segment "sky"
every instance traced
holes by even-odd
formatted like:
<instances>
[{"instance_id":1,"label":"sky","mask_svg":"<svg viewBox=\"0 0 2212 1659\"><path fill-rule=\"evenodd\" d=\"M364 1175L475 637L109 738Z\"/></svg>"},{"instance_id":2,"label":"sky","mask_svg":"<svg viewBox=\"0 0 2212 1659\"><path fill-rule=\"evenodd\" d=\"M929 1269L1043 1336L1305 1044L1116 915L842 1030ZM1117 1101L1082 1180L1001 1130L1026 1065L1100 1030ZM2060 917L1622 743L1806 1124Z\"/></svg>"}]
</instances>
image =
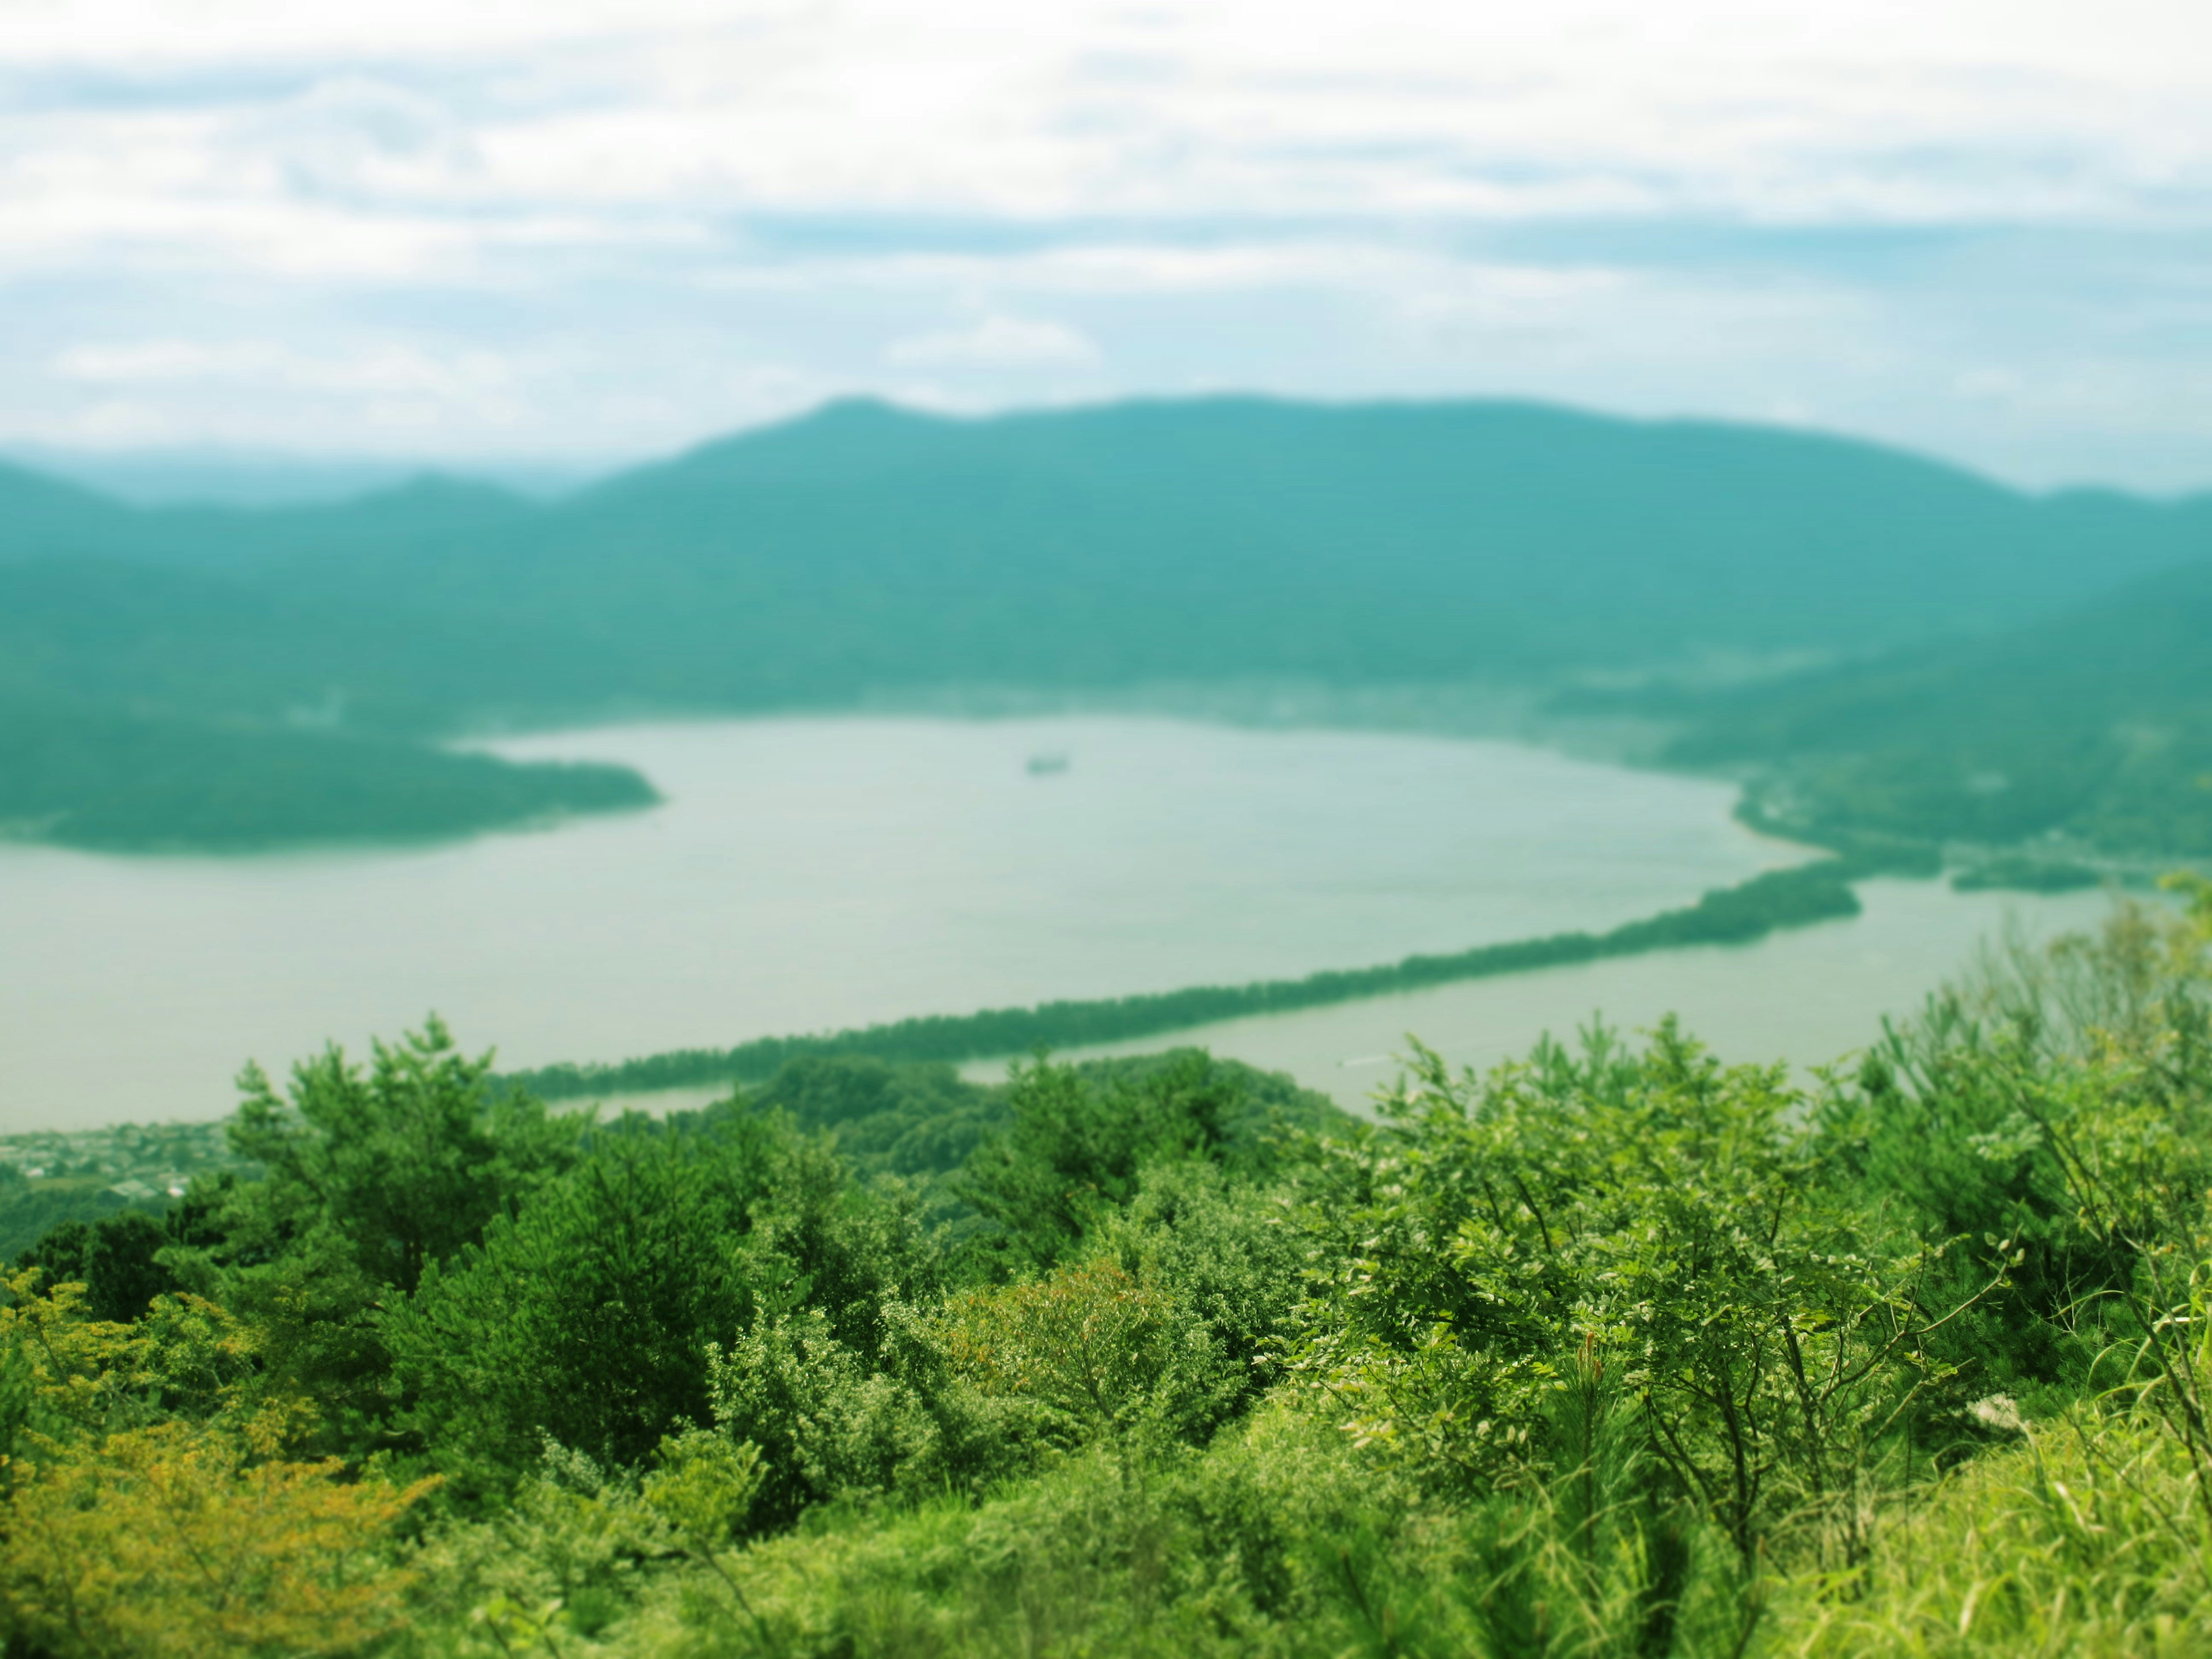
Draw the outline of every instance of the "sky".
<instances>
[{"instance_id":1,"label":"sky","mask_svg":"<svg viewBox=\"0 0 2212 1659\"><path fill-rule=\"evenodd\" d=\"M957 411L1239 389L1324 398L1523 396L1620 412L1804 423L1931 452L2034 488L2092 481L2163 493L2212 487L2212 6L2198 0L1402 0L1099 3L1096 0L390 0L347 6L243 0L0 0L0 446L70 452L227 451L588 468L661 453L857 392Z\"/></svg>"}]
</instances>

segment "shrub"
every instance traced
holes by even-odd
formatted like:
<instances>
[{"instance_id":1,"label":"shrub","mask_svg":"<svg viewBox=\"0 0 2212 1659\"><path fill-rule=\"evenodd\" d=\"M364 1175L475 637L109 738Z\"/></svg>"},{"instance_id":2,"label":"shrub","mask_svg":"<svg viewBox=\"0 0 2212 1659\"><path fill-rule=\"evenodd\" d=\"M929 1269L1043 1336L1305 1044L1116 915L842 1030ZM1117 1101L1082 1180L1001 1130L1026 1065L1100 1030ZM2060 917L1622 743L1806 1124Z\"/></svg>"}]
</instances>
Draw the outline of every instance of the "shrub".
<instances>
[{"instance_id":1,"label":"shrub","mask_svg":"<svg viewBox=\"0 0 2212 1659\"><path fill-rule=\"evenodd\" d=\"M781 1296L797 1266L777 1252L761 1225L786 1148L767 1124L740 1122L714 1136L685 1137L635 1130L601 1134L590 1156L515 1217L494 1218L482 1243L447 1267L431 1266L416 1296L385 1311L379 1326L409 1401L402 1419L471 1497L503 1492L532 1463L545 1436L615 1465L637 1463L681 1420L706 1421L709 1408L706 1346Z\"/></svg>"},{"instance_id":2,"label":"shrub","mask_svg":"<svg viewBox=\"0 0 2212 1659\"><path fill-rule=\"evenodd\" d=\"M411 1575L393 1565L387 1540L393 1523L431 1487L428 1481L402 1488L374 1477L348 1482L337 1459L301 1463L276 1458L274 1435L176 1420L111 1435L87 1445L50 1445L16 1465L0 1566L9 1620L16 1632L64 1659L76 1656L314 1655L355 1651L398 1623Z\"/></svg>"},{"instance_id":3,"label":"shrub","mask_svg":"<svg viewBox=\"0 0 2212 1659\"><path fill-rule=\"evenodd\" d=\"M1580 1057L1547 1048L1531 1064L1458 1078L1424 1051L1411 1083L1383 1104L1386 1128L1340 1147L1337 1180L1304 1214L1332 1265L1309 1308L1315 1327L1300 1369L1342 1411L1357 1437L1407 1458L1449 1487L1479 1492L1542 1464L1541 1427L1575 1355L1589 1352L1638 1401L1652 1457L1750 1559L1765 1536L1782 1525L1805 1527L1848 1555L1856 1547L1871 1462L1894 1445L1892 1432L1956 1384L1955 1372L1930 1354L1926 1334L1955 1310L1930 1308L1925 1291L1936 1249L1887 1255L1884 1237L1847 1199L1822 1186L1795 1097L1778 1068L1723 1067L1667 1027L1642 1056L1626 1056L1600 1034Z\"/></svg>"},{"instance_id":4,"label":"shrub","mask_svg":"<svg viewBox=\"0 0 2212 1659\"><path fill-rule=\"evenodd\" d=\"M1109 1257L1058 1267L1036 1280L969 1292L947 1308L947 1340L952 1362L987 1393L1025 1403L1049 1437L1066 1446L1146 1432L1194 1438L1216 1423L1239 1380L1224 1366L1219 1349L1194 1312L1171 1293L1131 1273Z\"/></svg>"}]
</instances>

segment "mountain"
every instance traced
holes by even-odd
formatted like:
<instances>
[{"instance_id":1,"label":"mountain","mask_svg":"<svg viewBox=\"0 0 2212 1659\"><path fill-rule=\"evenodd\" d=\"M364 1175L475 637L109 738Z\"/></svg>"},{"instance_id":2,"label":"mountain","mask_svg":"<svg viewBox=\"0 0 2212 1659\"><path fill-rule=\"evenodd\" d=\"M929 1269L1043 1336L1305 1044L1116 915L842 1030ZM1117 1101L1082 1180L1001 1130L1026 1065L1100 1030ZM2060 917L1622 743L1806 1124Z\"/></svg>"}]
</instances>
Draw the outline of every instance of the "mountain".
<instances>
[{"instance_id":1,"label":"mountain","mask_svg":"<svg viewBox=\"0 0 2212 1659\"><path fill-rule=\"evenodd\" d=\"M1149 681L1293 678L1347 685L1448 681L1541 684L1720 661L1833 659L2009 629L2128 580L2212 555L2212 500L2158 503L2101 492L2033 497L1923 459L1832 437L1693 422L1632 422L1504 402L1328 407L1221 398L954 420L857 401L718 442L550 503L434 477L345 502L272 508L130 508L15 471L1 476L0 560L1 675L150 715L288 726L306 710L360 731L421 738L488 718L543 723L608 708L740 709L847 704L870 692L993 684L1080 690Z\"/></svg>"},{"instance_id":2,"label":"mountain","mask_svg":"<svg viewBox=\"0 0 2212 1659\"><path fill-rule=\"evenodd\" d=\"M1923 460L1827 438L1693 423L1635 423L1510 404L1317 408L1226 398L957 421L854 403L627 475L466 544L392 542L359 563L293 561L271 578L368 603L395 579L463 614L520 616L598 636L660 694L728 701L846 696L860 685L966 679L1080 684L1248 673L1356 680L1522 677L1725 653L1851 650L2010 623L2133 575L2212 553L2212 502L2170 507L2111 496L2035 500Z\"/></svg>"},{"instance_id":3,"label":"mountain","mask_svg":"<svg viewBox=\"0 0 2212 1659\"><path fill-rule=\"evenodd\" d=\"M82 700L115 702L142 711L281 723L339 723L388 733L428 736L452 730L462 717L559 716L562 686L574 692L574 713L591 713L623 690L620 681L594 675L587 642L542 626L520 627L500 617L461 617L398 591L362 602L295 592L231 573L87 556L0 564L0 684L36 684Z\"/></svg>"},{"instance_id":4,"label":"mountain","mask_svg":"<svg viewBox=\"0 0 2212 1659\"><path fill-rule=\"evenodd\" d=\"M2167 572L1996 637L1923 647L1704 701L1673 758L1693 766L1749 764L1758 768L1757 800L1765 814L1783 826L2010 844L2038 836L2138 855L2212 854L2212 561Z\"/></svg>"},{"instance_id":5,"label":"mountain","mask_svg":"<svg viewBox=\"0 0 2212 1659\"><path fill-rule=\"evenodd\" d=\"M0 566L26 558L57 556L136 547L137 514L89 490L17 465L0 461Z\"/></svg>"},{"instance_id":6,"label":"mountain","mask_svg":"<svg viewBox=\"0 0 2212 1659\"><path fill-rule=\"evenodd\" d=\"M303 456L282 451L203 445L89 451L17 443L7 445L0 459L72 483L118 501L143 507L196 504L266 507L345 501L393 488L435 468L419 459L345 454ZM608 469L572 463L471 459L467 476L516 490L526 496L548 498L572 491Z\"/></svg>"},{"instance_id":7,"label":"mountain","mask_svg":"<svg viewBox=\"0 0 2212 1659\"><path fill-rule=\"evenodd\" d=\"M414 740L452 729L459 714L497 716L516 685L537 686L523 712L540 720L559 713L556 684L585 686L595 710L615 690L574 672L583 646L541 627L515 631L492 619L454 617L395 593L371 604L296 595L252 579L252 566L270 557L358 559L396 540L418 546L528 510L500 492L427 480L339 508L142 510L0 467L0 835L100 849L243 850L313 842L431 839L654 802L652 786L629 768L514 764L486 755L454 753Z\"/></svg>"},{"instance_id":8,"label":"mountain","mask_svg":"<svg viewBox=\"0 0 2212 1659\"><path fill-rule=\"evenodd\" d=\"M388 547L404 546L429 555L519 531L534 518L533 504L493 485L428 474L345 501L259 507L204 505L130 507L84 489L0 462L0 567L78 556L202 570L247 571L273 566L361 560Z\"/></svg>"},{"instance_id":9,"label":"mountain","mask_svg":"<svg viewBox=\"0 0 2212 1659\"><path fill-rule=\"evenodd\" d=\"M230 575L290 603L437 614L592 643L574 684L516 681L510 702L595 695L610 677L641 697L718 706L843 699L868 686L984 681L1092 684L1143 678L1275 675L1354 681L1526 677L1647 665L1717 653L1846 652L2007 624L2132 576L2212 553L2212 503L2160 504L2104 494L2036 499L1923 459L1828 437L1694 422L1633 422L1508 403L1329 408L1224 398L956 420L855 402L626 474L555 505L433 480L339 507L128 513L103 544L79 526L68 550ZM0 529L0 562L51 550L39 530Z\"/></svg>"}]
</instances>

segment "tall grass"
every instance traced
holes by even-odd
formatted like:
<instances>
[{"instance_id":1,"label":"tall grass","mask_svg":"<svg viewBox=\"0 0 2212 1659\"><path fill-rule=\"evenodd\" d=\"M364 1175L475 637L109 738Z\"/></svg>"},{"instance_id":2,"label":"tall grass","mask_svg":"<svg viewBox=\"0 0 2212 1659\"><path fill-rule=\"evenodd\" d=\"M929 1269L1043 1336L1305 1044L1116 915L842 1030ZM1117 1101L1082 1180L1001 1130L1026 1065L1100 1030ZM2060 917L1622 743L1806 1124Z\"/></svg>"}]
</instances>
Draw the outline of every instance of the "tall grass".
<instances>
[{"instance_id":1,"label":"tall grass","mask_svg":"<svg viewBox=\"0 0 2212 1659\"><path fill-rule=\"evenodd\" d=\"M2197 1470L2185 1446L2154 1416L2083 1409L2048 1425L2021 1425L2016 1445L1972 1460L1921 1495L1895 1494L1879 1516L1870 1559L1850 1574L1796 1577L1782 1583L1767 1650L1799 1656L1958 1655L2200 1656L2212 1650L2212 1540Z\"/></svg>"}]
</instances>

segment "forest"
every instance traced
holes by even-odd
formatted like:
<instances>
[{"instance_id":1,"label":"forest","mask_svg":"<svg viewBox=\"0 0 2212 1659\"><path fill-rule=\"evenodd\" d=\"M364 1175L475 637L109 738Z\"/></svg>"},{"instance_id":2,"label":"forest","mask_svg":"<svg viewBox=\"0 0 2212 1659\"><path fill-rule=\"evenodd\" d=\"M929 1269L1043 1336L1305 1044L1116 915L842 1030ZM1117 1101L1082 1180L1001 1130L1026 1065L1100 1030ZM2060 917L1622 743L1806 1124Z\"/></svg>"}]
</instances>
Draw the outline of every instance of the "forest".
<instances>
[{"instance_id":1,"label":"forest","mask_svg":"<svg viewBox=\"0 0 2212 1659\"><path fill-rule=\"evenodd\" d=\"M2205 1289L2212 1266L2212 884L2187 881L2181 908L2123 909L2101 933L1992 958L1849 1065L1813 1075L1727 1063L1670 1024L1631 1040L1599 1028L1477 1077L1417 1048L1370 1121L1202 1052L1070 1066L1041 1054L996 1089L870 1055L804 1055L704 1111L601 1119L504 1088L435 1021L356 1061L332 1049L273 1079L249 1067L228 1136L238 1167L198 1176L168 1211L58 1227L9 1263L0 1320L0 1617L15 1659L220 1653L430 1656L2195 1654L2212 1643Z\"/></svg>"}]
</instances>

